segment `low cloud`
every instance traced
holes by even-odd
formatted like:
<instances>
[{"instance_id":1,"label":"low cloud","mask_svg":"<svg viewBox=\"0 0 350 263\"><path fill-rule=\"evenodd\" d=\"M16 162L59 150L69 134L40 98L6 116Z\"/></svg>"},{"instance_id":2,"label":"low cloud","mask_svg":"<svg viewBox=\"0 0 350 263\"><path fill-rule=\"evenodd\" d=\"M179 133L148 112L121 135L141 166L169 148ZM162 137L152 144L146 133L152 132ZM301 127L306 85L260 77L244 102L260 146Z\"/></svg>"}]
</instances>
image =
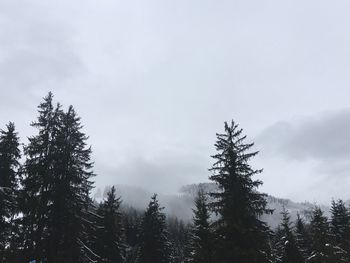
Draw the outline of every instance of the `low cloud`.
<instances>
[{"instance_id":1,"label":"low cloud","mask_svg":"<svg viewBox=\"0 0 350 263\"><path fill-rule=\"evenodd\" d=\"M341 161L348 160L350 155L350 109L344 109L336 112L329 112L293 121L285 122L278 122L264 130L257 138L257 142L263 147L264 151L267 156L278 156L290 159L294 159L302 161L310 159L317 160L322 162L327 161Z\"/></svg>"},{"instance_id":2,"label":"low cloud","mask_svg":"<svg viewBox=\"0 0 350 263\"><path fill-rule=\"evenodd\" d=\"M137 156L125 159L125 160L112 166L97 165L95 170L103 183L97 186L103 187L105 185L121 184L137 186L152 192L159 193L177 193L182 186L187 184L200 182L208 180L209 173L208 169L208 160L202 156L194 154L184 154L164 153L163 155L159 155L148 158Z\"/></svg>"},{"instance_id":3,"label":"low cloud","mask_svg":"<svg viewBox=\"0 0 350 263\"><path fill-rule=\"evenodd\" d=\"M303 199L320 202L327 203L333 198L338 198L349 199L347 187L350 181L350 109L344 109L340 110L320 113L315 115L276 123L264 130L256 139L257 144L261 151L259 158L259 164L262 164L265 169L267 191L274 193L279 196L287 196L295 200L303 201Z\"/></svg>"}]
</instances>

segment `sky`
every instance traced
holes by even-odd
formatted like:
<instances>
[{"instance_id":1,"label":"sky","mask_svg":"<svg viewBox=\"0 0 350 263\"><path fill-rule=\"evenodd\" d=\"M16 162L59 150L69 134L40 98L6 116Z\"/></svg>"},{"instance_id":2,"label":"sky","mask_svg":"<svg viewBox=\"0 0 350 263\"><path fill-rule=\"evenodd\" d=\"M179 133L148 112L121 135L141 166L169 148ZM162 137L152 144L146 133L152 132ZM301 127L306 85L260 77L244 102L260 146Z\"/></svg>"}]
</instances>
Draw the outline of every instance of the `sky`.
<instances>
[{"instance_id":1,"label":"sky","mask_svg":"<svg viewBox=\"0 0 350 263\"><path fill-rule=\"evenodd\" d=\"M350 89L350 30L349 1L301 0L223 0L219 1L199 0L132 0L128 1L110 0L43 1L39 0L0 0L0 128L10 121L14 121L24 144L27 137L36 133L29 125L37 116L36 107L50 90L54 93L55 99L67 107L72 104L80 115L93 150L97 187L113 184L127 184L139 186L151 191L163 193L175 193L182 185L208 181L208 170L214 161L209 157L215 153L215 133L223 131L223 122L234 119L244 131L260 153L252 162L255 168L265 168L259 178L265 182L260 190L276 196L296 200L329 203L332 198L350 199Z\"/></svg>"}]
</instances>

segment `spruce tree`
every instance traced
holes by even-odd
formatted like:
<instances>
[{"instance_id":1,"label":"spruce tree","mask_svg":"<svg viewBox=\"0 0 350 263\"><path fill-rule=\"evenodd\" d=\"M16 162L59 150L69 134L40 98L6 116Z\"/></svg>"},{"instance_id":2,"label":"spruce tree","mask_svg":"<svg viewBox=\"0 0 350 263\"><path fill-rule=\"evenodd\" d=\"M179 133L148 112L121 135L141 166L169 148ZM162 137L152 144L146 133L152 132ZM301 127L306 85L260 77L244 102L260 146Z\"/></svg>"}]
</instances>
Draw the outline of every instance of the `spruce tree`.
<instances>
[{"instance_id":1,"label":"spruce tree","mask_svg":"<svg viewBox=\"0 0 350 263\"><path fill-rule=\"evenodd\" d=\"M89 195L93 187L93 183L91 179L94 175L92 171L91 152L91 147L88 147L86 142L88 138L82 131L82 126L79 118L71 105L67 112L61 112L60 117L59 128L57 132L56 144L57 148L52 191L52 202L49 207L48 216L49 221L48 228L49 236L46 246L47 262L65 262L69 263L82 262L93 262L100 257L92 250L91 234L95 232L94 225L96 221L92 200Z\"/></svg>"},{"instance_id":2,"label":"spruce tree","mask_svg":"<svg viewBox=\"0 0 350 263\"><path fill-rule=\"evenodd\" d=\"M185 261L186 255L188 251L188 246L187 248L189 233L189 226L185 224L182 220L180 220L176 217L172 217L168 219L167 229L168 227L168 238L170 245L171 249L172 263L182 263Z\"/></svg>"},{"instance_id":3,"label":"spruce tree","mask_svg":"<svg viewBox=\"0 0 350 263\"><path fill-rule=\"evenodd\" d=\"M126 262L129 263L135 263L136 261L138 249L137 247L138 241L138 234L143 214L143 213L131 207L127 207L129 208L124 211L123 224L125 230L126 246Z\"/></svg>"},{"instance_id":4,"label":"spruce tree","mask_svg":"<svg viewBox=\"0 0 350 263\"><path fill-rule=\"evenodd\" d=\"M284 207L282 213L281 211L282 216L282 220L281 224L279 228L280 233L279 234L280 236L278 241L279 245L278 247L280 255L277 262L286 263L303 263L304 261L297 245L295 237L293 233L293 229L292 224L290 221L290 216L288 212Z\"/></svg>"},{"instance_id":5,"label":"spruce tree","mask_svg":"<svg viewBox=\"0 0 350 263\"><path fill-rule=\"evenodd\" d=\"M252 263L263 262L268 262L270 254L269 235L269 229L265 222L261 221L260 218L263 214L273 212L267 208L266 195L258 192L257 188L263 183L259 180L253 179L254 176L262 172L262 170L256 170L251 167L248 161L258 153L249 151L254 143L245 143L246 136L242 135L242 130L232 121L230 126L225 121L225 133L221 134L217 134L217 141L215 145L217 152L213 157L216 160L211 169L213 175L209 178L217 184L219 191L211 194L214 200L211 204L214 211L218 214L219 218L216 222L216 234L218 239L216 249L215 259L217 263L236 262L248 262Z\"/></svg>"},{"instance_id":6,"label":"spruce tree","mask_svg":"<svg viewBox=\"0 0 350 263\"><path fill-rule=\"evenodd\" d=\"M308 260L307 259L310 255L310 245L311 241L306 225L304 221L301 217L299 213L298 212L297 217L295 224L295 235L296 243L302 256L304 261Z\"/></svg>"},{"instance_id":7,"label":"spruce tree","mask_svg":"<svg viewBox=\"0 0 350 263\"><path fill-rule=\"evenodd\" d=\"M318 207L316 207L313 212L312 218L310 224L310 232L312 243L311 244L312 251L310 256L307 262L314 263L326 263L345 262L342 254L338 247L333 246L331 241L332 241L330 233L329 225L328 220L326 216L324 216L323 211Z\"/></svg>"},{"instance_id":8,"label":"spruce tree","mask_svg":"<svg viewBox=\"0 0 350 263\"><path fill-rule=\"evenodd\" d=\"M283 262L282 261L282 259L284 247L282 242L284 235L281 225L278 225L273 234L271 240L272 252L271 250L272 258L272 262L277 263Z\"/></svg>"},{"instance_id":9,"label":"spruce tree","mask_svg":"<svg viewBox=\"0 0 350 263\"><path fill-rule=\"evenodd\" d=\"M164 208L161 208L157 199L157 194L153 195L146 211L143 217L141 224L139 239L139 247L138 254L137 263L167 263L171 262L171 260L169 248L168 235L166 227L165 214L160 211Z\"/></svg>"},{"instance_id":10,"label":"spruce tree","mask_svg":"<svg viewBox=\"0 0 350 263\"><path fill-rule=\"evenodd\" d=\"M80 118L76 114L72 106L64 113L60 105L53 107L53 96L50 92L44 99L44 102L39 105L39 116L36 122L31 123L33 127L37 128L38 134L29 138L29 144L25 148L26 159L24 169L23 189L20 196L20 205L23 216L21 220L23 247L26 252L23 257L23 261L37 260L39 262L48 262L52 263L59 262L91 262L99 257L91 249L90 236L94 231L94 216L92 202L89 194L93 184L91 180L92 174L92 162L90 161L91 149L86 143L87 137L81 130Z\"/></svg>"},{"instance_id":11,"label":"spruce tree","mask_svg":"<svg viewBox=\"0 0 350 263\"><path fill-rule=\"evenodd\" d=\"M11 241L14 230L14 218L18 211L18 208L16 202L16 197L18 189L18 174L20 165L19 160L21 156L19 148L19 140L14 123L10 122L6 127L6 130L0 130L0 261L3 262L7 261L4 248L12 248L9 243ZM6 251L8 254L11 251Z\"/></svg>"},{"instance_id":12,"label":"spruce tree","mask_svg":"<svg viewBox=\"0 0 350 263\"><path fill-rule=\"evenodd\" d=\"M96 251L101 258L101 262L112 263L119 263L124 262L125 256L125 247L123 234L122 220L120 211L121 199L116 197L116 191L114 185L107 194L107 200L101 204L98 210L98 215L100 216L98 233L97 234Z\"/></svg>"},{"instance_id":13,"label":"spruce tree","mask_svg":"<svg viewBox=\"0 0 350 263\"><path fill-rule=\"evenodd\" d=\"M214 262L213 255L213 236L211 226L209 221L210 215L208 208L207 202L207 198L203 190L200 189L195 200L195 209L193 209L194 216L193 221L193 228L191 232L190 249L190 253L187 262L200 263L209 263Z\"/></svg>"},{"instance_id":14,"label":"spruce tree","mask_svg":"<svg viewBox=\"0 0 350 263\"><path fill-rule=\"evenodd\" d=\"M338 253L342 252L344 258L348 261L350 261L350 214L348 209L342 200L334 201L333 199L331 210L331 219L330 224L333 244L341 249Z\"/></svg>"},{"instance_id":15,"label":"spruce tree","mask_svg":"<svg viewBox=\"0 0 350 263\"><path fill-rule=\"evenodd\" d=\"M39 115L37 121L30 125L38 130L38 134L29 138L29 142L24 151L26 158L24 166L24 177L22 182L23 186L20 197L20 206L23 214L22 221L22 233L23 247L25 252L24 261L37 260L44 260L45 248L46 243L49 234L48 229L48 217L50 205L52 202L52 194L53 182L55 174L55 163L57 160L57 145L56 140L59 123L59 117L61 113L60 106L53 107L53 96L50 92L38 107Z\"/></svg>"}]
</instances>

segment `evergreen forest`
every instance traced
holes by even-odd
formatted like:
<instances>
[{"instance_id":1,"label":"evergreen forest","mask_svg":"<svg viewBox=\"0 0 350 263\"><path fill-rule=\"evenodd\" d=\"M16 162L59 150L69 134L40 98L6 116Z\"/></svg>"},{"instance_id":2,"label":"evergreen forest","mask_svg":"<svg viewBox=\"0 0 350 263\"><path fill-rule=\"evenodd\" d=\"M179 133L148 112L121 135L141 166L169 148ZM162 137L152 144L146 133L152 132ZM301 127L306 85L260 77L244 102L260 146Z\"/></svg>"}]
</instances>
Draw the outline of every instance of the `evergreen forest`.
<instances>
[{"instance_id":1,"label":"evergreen forest","mask_svg":"<svg viewBox=\"0 0 350 263\"><path fill-rule=\"evenodd\" d=\"M251 162L257 153L236 121L224 122L223 131L216 135L214 145L216 150L208 167L210 175L209 180L217 186L217 191L209 192L199 189L194 201L192 222L188 222L166 215L156 193L149 197L149 203L144 211L132 208L122 209L123 197L118 194L118 188L112 187L101 202L94 200L91 193L94 187L94 181L99 175L94 173L93 167L92 152L80 118L73 106L66 108L54 101L53 94L49 93L37 107L37 118L30 124L35 131L24 146L13 122L4 125L0 131L0 262L9 263L176 263L323 263L350 262L350 208L344 200L333 200L329 216L319 207L315 206L309 219L299 214L296 220L292 220L288 209L283 209L281 222L276 229L271 229L262 219L263 215L274 213L268 206L265 193L260 193L259 188L263 182L259 180L262 169L253 167ZM209 179L203 174L203 181Z\"/></svg>"}]
</instances>

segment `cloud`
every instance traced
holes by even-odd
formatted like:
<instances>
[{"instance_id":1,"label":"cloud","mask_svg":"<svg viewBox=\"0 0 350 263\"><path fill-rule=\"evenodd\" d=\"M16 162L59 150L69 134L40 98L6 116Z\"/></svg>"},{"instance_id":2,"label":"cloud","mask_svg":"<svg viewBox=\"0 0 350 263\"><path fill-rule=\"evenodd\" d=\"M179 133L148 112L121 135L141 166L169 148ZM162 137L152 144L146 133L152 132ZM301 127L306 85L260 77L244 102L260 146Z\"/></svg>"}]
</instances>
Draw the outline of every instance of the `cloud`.
<instances>
[{"instance_id":1,"label":"cloud","mask_svg":"<svg viewBox=\"0 0 350 263\"><path fill-rule=\"evenodd\" d=\"M261 153L258 158L258 163L264 167L265 171L264 175L267 177L265 181L266 190L280 196L288 196L298 201L308 200L325 203L329 203L332 198L350 199L346 189L350 181L350 109L345 108L341 110L330 111L291 120L277 122L267 128L257 136L256 140L257 146L261 149Z\"/></svg>"},{"instance_id":2,"label":"cloud","mask_svg":"<svg viewBox=\"0 0 350 263\"><path fill-rule=\"evenodd\" d=\"M7 121L14 121L23 139L30 134L29 124L33 120L36 106L49 90L56 92L68 88L71 81L80 77L85 69L75 41L75 28L66 22L66 17L56 15L59 13L63 14L61 9L40 1L29 1L5 0L0 2L0 124L1 128Z\"/></svg>"},{"instance_id":3,"label":"cloud","mask_svg":"<svg viewBox=\"0 0 350 263\"><path fill-rule=\"evenodd\" d=\"M139 156L129 157L117 164L107 166L99 165L96 166L97 173L104 176L104 180L103 184L98 186L117 184L133 185L158 193L177 193L180 188L184 185L197 182L207 181L209 176L208 167L208 160L198 155L192 153L184 154L177 154L173 152L163 153L163 154L147 158Z\"/></svg>"},{"instance_id":4,"label":"cloud","mask_svg":"<svg viewBox=\"0 0 350 263\"><path fill-rule=\"evenodd\" d=\"M348 106L350 57L348 2L343 0L336 5L324 0L298 1L230 1L170 0L132 1L109 0L101 1L83 1L1 0L0 5L0 118L2 127L8 121L14 121L19 129L22 139L34 133L29 124L36 117L36 107L48 90L52 90L57 100L66 106L72 103L82 117L84 126L93 146L97 173L96 182L101 185L122 182L148 185L155 190L172 191L178 184L206 180L216 132L222 131L223 122L234 118L248 134L249 139L259 133L266 124L286 119L290 116L316 112ZM330 161L347 170L346 165L340 166L339 158L347 163L348 143L346 137L348 128L344 122L334 120L331 131L322 122L326 116L322 115L301 120L277 123L265 132L257 146L263 157L274 156L257 167L265 167L266 183L271 182L271 193L281 190L295 192L296 184L282 188L279 176L285 169L285 163L274 158L280 156L285 160L299 160L297 164L290 162L288 169L301 177L315 167L309 161L326 163ZM299 192L297 196L308 197L308 191ZM319 192L324 195L325 183ZM185 149L180 154L173 149ZM311 177L305 185L312 185ZM319 170L326 171L322 166L318 165Z\"/></svg>"},{"instance_id":5,"label":"cloud","mask_svg":"<svg viewBox=\"0 0 350 263\"><path fill-rule=\"evenodd\" d=\"M84 67L79 56L74 43L74 30L64 23L64 17L59 18L55 15L55 9L46 6L34 1L5 1L0 2L0 90L5 100L0 102L3 106L10 103L13 103L24 97L27 100L34 97L33 93L38 94L35 90L40 90L40 97L44 96L42 90L56 89L70 79L82 72ZM26 94L26 96L18 96L18 91L22 94Z\"/></svg>"},{"instance_id":6,"label":"cloud","mask_svg":"<svg viewBox=\"0 0 350 263\"><path fill-rule=\"evenodd\" d=\"M340 161L349 160L350 152L350 109L344 109L338 111L328 112L288 122L278 122L265 129L257 138L257 142L262 145L267 155L279 156L291 159L302 160L300 161L311 159L321 161Z\"/></svg>"}]
</instances>

